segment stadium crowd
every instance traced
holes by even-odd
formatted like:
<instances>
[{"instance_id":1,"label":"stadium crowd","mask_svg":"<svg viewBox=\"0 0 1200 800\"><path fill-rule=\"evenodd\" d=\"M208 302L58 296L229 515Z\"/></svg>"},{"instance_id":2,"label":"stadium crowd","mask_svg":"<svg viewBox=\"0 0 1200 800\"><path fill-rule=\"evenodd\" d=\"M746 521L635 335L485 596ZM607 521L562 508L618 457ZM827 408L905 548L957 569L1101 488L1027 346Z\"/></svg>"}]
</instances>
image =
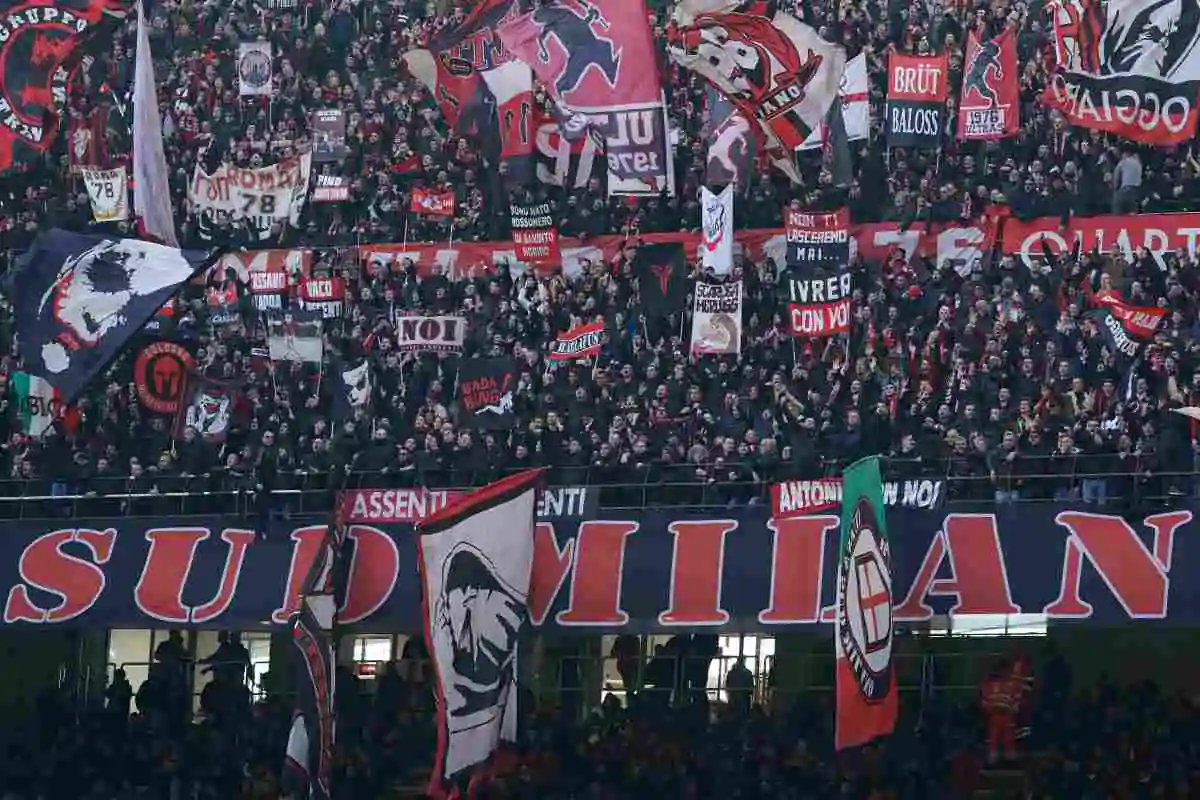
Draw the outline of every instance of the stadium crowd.
<instances>
[{"instance_id":1,"label":"stadium crowd","mask_svg":"<svg viewBox=\"0 0 1200 800\"><path fill-rule=\"evenodd\" d=\"M972 690L906 693L896 734L862 750L833 754L831 697L822 694L786 695L753 687L753 677L735 684L734 669L726 680L727 694L689 690L687 664L653 681L656 663L647 663L647 685L620 698L609 692L598 706L586 708L570 692L539 698L522 695L524 715L519 743L497 755L496 780L479 790L478 798L626 798L654 794L675 798L853 798L857 800L973 797L975 791L999 787L1023 797L1192 797L1197 789L1195 727L1200 720L1193 698L1170 695L1152 684L1121 686L1105 678L1085 691L1073 691L1071 669L1052 652L1038 662L1031 692L1020 703L1024 735L992 765L982 736L987 707ZM97 800L174 797L276 800L280 797L280 767L292 707L287 694L269 694L253 702L234 665L215 665L216 676L202 693L196 722L187 723L188 691L178 664L161 652L149 680L135 691L119 672L99 702L82 712L53 692L39 699L37 728L10 740L4 751L0 796L7 800L73 797ZM436 742L427 672L416 661L402 661L364 682L346 668L338 674L338 729L334 768L334 797L400 798L421 796Z\"/></svg>"},{"instance_id":2,"label":"stadium crowd","mask_svg":"<svg viewBox=\"0 0 1200 800\"><path fill-rule=\"evenodd\" d=\"M736 275L746 286L742 357L689 361L683 335L647 341L638 321L639 289L623 256L571 278L513 273L502 263L491 273L454 281L400 264L381 274L365 275L348 244L426 239L490 240L507 237L507 204L481 176L488 169L471 142L449 132L429 94L400 68L397 56L466 11L442 1L302 3L290 10L238 2L166 2L150 11L178 223L187 243L197 244L184 195L195 162L262 165L307 145L309 111L337 106L348 112L350 156L341 164L321 166L353 178L350 202L307 205L299 228L273 231L269 241L253 241L242 220L226 233L231 247L316 247L316 269L345 275L352 300L343 319L326 323L331 348L353 357L369 349L379 374L372 418L332 430L327 387L315 370L281 365L266 374L252 355L266 333L243 295L241 325L210 326L202 288L192 287L178 301L176 337L187 340L205 374L248 379L233 435L219 448L195 440L173 443L171 419L139 407L128 357L119 360L68 420L38 442L12 428L0 451L8 496L330 486L347 467L374 484L467 485L507 470L545 463L568 483L733 486L720 502L762 499L762 485L781 478L819 476L862 453L891 453L895 471L955 478L953 496L1002 499L1077 496L1095 503L1187 493L1199 445L1186 420L1166 410L1200 400L1197 264L1186 252L1167 256L1165 270L1145 252L1131 260L1077 253L1034 270L999 256L964 271L918 259L859 264L854 333L821 341L793 340L783 329L777 263L740 263ZM948 137L941 152L885 152L881 136L855 143L855 179L848 192L832 188L819 153L802 154L805 185L795 186L765 166L735 208L738 227L778 227L782 208L794 198L815 209L849 204L855 221L891 219L914 225L992 214L1032 216L1104 213L1121 204L1143 210L1181 210L1196 201L1200 168L1190 149L1139 150L1093 131L1069 128L1033 100L1046 79L1044 9L1041 3L909 4L898 27L885 2L867 0L824 11L802 3L796 11L854 53L869 53L872 115L880 116L886 48L948 52L957 71L967 30L1019 26L1023 122L1020 136L999 142L961 144ZM606 199L595 185L582 192L542 185L529 191L554 203L564 234L697 229L708 124L703 86L664 59L679 188L675 198ZM397 355L383 310L396 304L412 311L463 312L471 326L463 357L512 353L524 367L517 398L519 425L510 433L475 433L455 423L456 357ZM0 249L7 260L49 226L89 229L89 204L60 144L40 162L5 180L0 193ZM1133 305L1165 305L1171 312L1139 370L1132 398L1119 395L1120 373L1086 314L1090 292L1118 288ZM125 161L130 141L122 104L132 84L132 28L80 77L69 114L85 115L97 104L111 104L105 150L110 164ZM233 72L238 40L270 39L275 53L275 99L238 98ZM557 333L599 317L610 336L599 362L547 371L545 348ZM416 186L453 189L459 208L451 224L407 217L408 195ZM654 27L661 34L670 10L653 2Z\"/></svg>"}]
</instances>

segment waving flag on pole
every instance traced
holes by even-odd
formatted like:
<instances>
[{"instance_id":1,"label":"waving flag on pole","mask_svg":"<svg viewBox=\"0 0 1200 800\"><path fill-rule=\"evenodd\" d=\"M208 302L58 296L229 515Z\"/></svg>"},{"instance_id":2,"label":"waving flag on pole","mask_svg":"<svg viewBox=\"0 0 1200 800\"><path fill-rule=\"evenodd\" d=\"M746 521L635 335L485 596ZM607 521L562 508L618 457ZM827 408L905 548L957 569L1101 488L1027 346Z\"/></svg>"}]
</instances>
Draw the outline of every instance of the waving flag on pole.
<instances>
[{"instance_id":1,"label":"waving flag on pole","mask_svg":"<svg viewBox=\"0 0 1200 800\"><path fill-rule=\"evenodd\" d=\"M434 664L438 729L437 752L429 795L436 798L472 768L487 762L503 741L516 741L518 713L517 671L518 641L529 624L528 598L531 584L538 491L541 483L541 470L531 470L503 479L473 493L420 523L417 528L419 561L424 601L424 632Z\"/></svg>"},{"instance_id":2,"label":"waving flag on pole","mask_svg":"<svg viewBox=\"0 0 1200 800\"><path fill-rule=\"evenodd\" d=\"M62 403L70 405L89 381L112 361L128 340L152 318L189 278L210 264L209 253L185 251L145 241L76 234L56 229L40 235L29 252L20 258L5 290L15 306L15 323L20 355L27 371L47 379L57 390Z\"/></svg>"},{"instance_id":3,"label":"waving flag on pole","mask_svg":"<svg viewBox=\"0 0 1200 800\"><path fill-rule=\"evenodd\" d=\"M878 455L856 461L843 474L842 520L837 585L837 612L835 634L836 673L836 750L857 746L893 731L898 713L896 678L892 663L893 635L893 578Z\"/></svg>"},{"instance_id":4,"label":"waving flag on pole","mask_svg":"<svg viewBox=\"0 0 1200 800\"><path fill-rule=\"evenodd\" d=\"M143 7L139 2L135 64L133 144L134 210L140 221L140 230L147 237L174 247L178 247L173 215L156 85L148 33Z\"/></svg>"}]
</instances>

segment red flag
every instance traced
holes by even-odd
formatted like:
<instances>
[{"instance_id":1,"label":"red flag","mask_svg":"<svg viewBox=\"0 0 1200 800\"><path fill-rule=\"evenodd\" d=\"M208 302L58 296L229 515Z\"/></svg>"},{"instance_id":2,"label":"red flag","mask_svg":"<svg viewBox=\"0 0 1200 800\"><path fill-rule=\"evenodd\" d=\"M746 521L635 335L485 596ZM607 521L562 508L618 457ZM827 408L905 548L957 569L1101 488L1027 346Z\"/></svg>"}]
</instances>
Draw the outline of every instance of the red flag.
<instances>
[{"instance_id":1,"label":"red flag","mask_svg":"<svg viewBox=\"0 0 1200 800\"><path fill-rule=\"evenodd\" d=\"M436 191L419 188L415 188L412 193L410 203L410 212L413 213L444 217L453 217L455 208L455 194L451 191Z\"/></svg>"},{"instance_id":2,"label":"red flag","mask_svg":"<svg viewBox=\"0 0 1200 800\"><path fill-rule=\"evenodd\" d=\"M959 140L996 140L1016 135L1020 127L1018 70L1015 31L1010 27L997 37L984 41L980 40L978 31L971 31L967 45L960 95L957 133Z\"/></svg>"}]
</instances>

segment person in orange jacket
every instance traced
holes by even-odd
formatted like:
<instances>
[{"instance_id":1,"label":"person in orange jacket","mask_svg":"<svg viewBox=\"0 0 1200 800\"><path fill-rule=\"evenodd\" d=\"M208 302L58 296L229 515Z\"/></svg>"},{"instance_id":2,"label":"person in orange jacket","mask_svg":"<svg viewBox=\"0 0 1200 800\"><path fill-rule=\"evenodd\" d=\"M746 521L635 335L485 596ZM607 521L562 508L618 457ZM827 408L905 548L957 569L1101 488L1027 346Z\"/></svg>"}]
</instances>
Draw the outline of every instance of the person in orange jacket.
<instances>
[{"instance_id":1,"label":"person in orange jacket","mask_svg":"<svg viewBox=\"0 0 1200 800\"><path fill-rule=\"evenodd\" d=\"M995 670L983 683L981 693L981 703L986 722L986 731L989 763L995 763L1002 757L1008 760L1016 759L1016 739L1018 715L1022 698L1028 685L1025 668L1021 659L1016 659L1012 665Z\"/></svg>"}]
</instances>

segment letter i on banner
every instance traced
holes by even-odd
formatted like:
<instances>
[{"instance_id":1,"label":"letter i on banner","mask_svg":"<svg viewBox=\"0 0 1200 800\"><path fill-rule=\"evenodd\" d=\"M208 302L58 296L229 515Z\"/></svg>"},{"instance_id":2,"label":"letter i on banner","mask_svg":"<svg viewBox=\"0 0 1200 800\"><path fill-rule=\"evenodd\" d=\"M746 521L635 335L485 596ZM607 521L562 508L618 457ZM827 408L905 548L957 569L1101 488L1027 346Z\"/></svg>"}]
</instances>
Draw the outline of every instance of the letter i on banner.
<instances>
[{"instance_id":1,"label":"letter i on banner","mask_svg":"<svg viewBox=\"0 0 1200 800\"><path fill-rule=\"evenodd\" d=\"M836 674L836 750L857 746L893 731L898 713L896 678L892 665L893 623L892 563L888 544L882 482L878 455L856 461L844 473L837 587L837 611L835 633Z\"/></svg>"},{"instance_id":2,"label":"letter i on banner","mask_svg":"<svg viewBox=\"0 0 1200 800\"><path fill-rule=\"evenodd\" d=\"M732 271L733 251L733 200L734 188L732 184L727 186L719 194L715 194L705 187L701 187L702 234L702 259L704 268L718 275L727 275Z\"/></svg>"},{"instance_id":3,"label":"letter i on banner","mask_svg":"<svg viewBox=\"0 0 1200 800\"><path fill-rule=\"evenodd\" d=\"M94 220L98 223L108 223L128 220L129 212L127 181L127 173L124 167L108 170L91 167L80 167L80 174L84 181L90 201Z\"/></svg>"}]
</instances>

